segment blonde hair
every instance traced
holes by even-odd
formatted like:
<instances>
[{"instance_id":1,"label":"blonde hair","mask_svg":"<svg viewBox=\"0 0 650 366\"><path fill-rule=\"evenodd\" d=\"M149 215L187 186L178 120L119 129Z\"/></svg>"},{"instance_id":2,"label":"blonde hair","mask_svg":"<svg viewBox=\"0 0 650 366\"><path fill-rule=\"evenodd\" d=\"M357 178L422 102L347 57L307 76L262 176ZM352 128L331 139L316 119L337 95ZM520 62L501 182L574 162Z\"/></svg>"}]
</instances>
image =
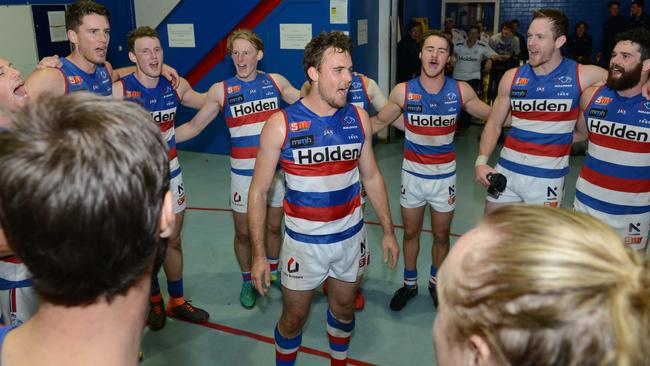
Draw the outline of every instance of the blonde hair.
<instances>
[{"instance_id":1,"label":"blonde hair","mask_svg":"<svg viewBox=\"0 0 650 366\"><path fill-rule=\"evenodd\" d=\"M264 45L262 41L259 36L255 33L248 29L237 29L228 36L226 48L228 53L232 53L234 41L238 39L243 39L249 41L257 51L264 51Z\"/></svg>"},{"instance_id":2,"label":"blonde hair","mask_svg":"<svg viewBox=\"0 0 650 366\"><path fill-rule=\"evenodd\" d=\"M465 340L474 333L485 337L502 361L514 365L650 365L650 265L636 253L624 247L621 238L608 226L596 219L581 213L538 206L514 205L497 210L485 218L479 229L491 234L490 239L480 245L480 249L466 255L462 262L461 275L441 284L441 301L448 305L451 328L454 337Z\"/></svg>"}]
</instances>

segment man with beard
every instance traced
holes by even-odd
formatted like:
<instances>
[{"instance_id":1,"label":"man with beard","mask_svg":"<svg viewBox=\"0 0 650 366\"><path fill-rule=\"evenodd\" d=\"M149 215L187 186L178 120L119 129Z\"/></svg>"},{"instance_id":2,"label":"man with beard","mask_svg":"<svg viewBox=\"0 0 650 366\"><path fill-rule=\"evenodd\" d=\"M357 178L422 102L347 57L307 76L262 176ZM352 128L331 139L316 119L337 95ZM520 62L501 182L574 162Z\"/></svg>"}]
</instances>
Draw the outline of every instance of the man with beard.
<instances>
[{"instance_id":1,"label":"man with beard","mask_svg":"<svg viewBox=\"0 0 650 366\"><path fill-rule=\"evenodd\" d=\"M456 199L456 165L453 141L461 108L472 116L482 119L488 119L489 107L479 99L469 84L446 77L444 71L453 51L453 46L445 34L438 31L430 31L421 36L420 55L422 66L419 77L397 85L391 91L387 105L372 119L373 129L375 133L394 121L396 127L405 130L404 157L401 175L402 179L400 200L402 216L405 228L403 241L404 261L404 285L396 291L390 303L390 308L397 312L406 305L407 301L418 293L417 278L417 260L420 244L419 240L426 206L430 204L432 226L434 238L428 290L437 307L436 284L436 273L449 250L450 225L453 217ZM395 120L403 112L404 119Z\"/></svg>"},{"instance_id":2,"label":"man with beard","mask_svg":"<svg viewBox=\"0 0 650 366\"><path fill-rule=\"evenodd\" d=\"M501 205L517 203L541 204L556 207L561 205L564 189L564 178L569 172L569 156L575 124L578 117L580 93L588 87L605 79L606 70L592 65L579 65L574 61L562 57L560 49L566 41L568 18L557 9L541 9L534 12L528 35L529 63L507 71L499 83L498 93L480 140L479 155L475 162L476 181L485 187L489 186L488 174L501 173L507 178L507 186L501 196L487 198L485 209L488 213ZM487 165L489 158L496 146L498 138L510 112L512 113L512 126L506 139L496 170Z\"/></svg>"},{"instance_id":3,"label":"man with beard","mask_svg":"<svg viewBox=\"0 0 650 366\"><path fill-rule=\"evenodd\" d=\"M168 241L168 247L163 267L167 280L168 291L170 298L166 308L168 314L193 322L205 321L210 317L207 312L187 302L184 297L182 274L183 268L183 257L181 243L181 234L186 204L185 193L180 165L177 157L175 131L174 127L177 105L181 104L196 109L200 108L204 101L204 96L193 90L185 79L181 79L178 87L175 91L170 82L161 76L164 55L157 32L149 27L140 27L128 34L129 59L136 64L136 71L113 84L112 95L118 99L127 99L138 103L150 113L167 142L169 150L167 154L170 166L170 187L173 197L173 211L175 215L174 230ZM151 288L150 309L147 320L149 326L153 331L164 328L166 318L163 301L156 273L153 275Z\"/></svg>"},{"instance_id":4,"label":"man with beard","mask_svg":"<svg viewBox=\"0 0 650 366\"><path fill-rule=\"evenodd\" d=\"M236 70L236 75L224 81L213 84L207 94L205 103L191 121L179 127L177 131L177 140L181 142L192 138L202 131L217 115L222 110L230 133L231 151L230 150L231 176L230 205L232 209L235 228L234 249L243 280L240 292L240 304L247 309L253 308L256 302L257 296L252 284L251 273L252 246L247 223L248 194L258 153L260 134L269 116L279 110L280 98L290 105L300 98L300 94L283 75L272 73L265 73L257 69L258 63L264 57L264 44L258 35L247 29L238 29L229 36L226 47ZM282 173L277 170L269 196L266 238L268 257L273 284L280 288L280 281L278 265L280 249L282 242L281 224L282 218L282 200L284 196Z\"/></svg>"},{"instance_id":5,"label":"man with beard","mask_svg":"<svg viewBox=\"0 0 650 366\"><path fill-rule=\"evenodd\" d=\"M646 248L650 226L650 121L650 103L641 95L641 88L647 82L650 69L650 31L643 28L636 28L619 34L612 56L606 85L588 88L581 97L581 113L578 120L575 140L589 139L589 148L576 185L575 209L598 218L612 226L623 238L626 245L640 252Z\"/></svg>"},{"instance_id":6,"label":"man with beard","mask_svg":"<svg viewBox=\"0 0 650 366\"><path fill-rule=\"evenodd\" d=\"M368 244L360 202L360 177L363 181L367 194L381 224L384 234L382 244L385 263L390 257L390 267L395 268L399 252L394 234L384 182L373 155L371 140L372 132L367 112L346 101L352 79L351 38L339 31L328 33L323 32L308 43L304 51L303 66L312 87L306 97L269 118L262 132L259 151L249 195L248 219L253 246L253 284L260 294L265 294L270 283L269 265L266 258L264 238L267 196L279 160L285 173L286 184L285 209L285 235L281 253L283 301L282 315L275 329L276 365L294 365L302 337L302 329L307 319L315 289L325 281L329 282L327 325L332 365L345 365L350 338L355 326L355 294L368 260Z\"/></svg>"},{"instance_id":7,"label":"man with beard","mask_svg":"<svg viewBox=\"0 0 650 366\"><path fill-rule=\"evenodd\" d=\"M9 326L16 326L28 321L38 308L38 299L33 289L29 271L19 258L15 256L2 234L2 227L0 227L0 323ZM14 113L29 102L29 97L25 89L21 73L7 60L0 58L0 134L11 128L9 114Z\"/></svg>"}]
</instances>

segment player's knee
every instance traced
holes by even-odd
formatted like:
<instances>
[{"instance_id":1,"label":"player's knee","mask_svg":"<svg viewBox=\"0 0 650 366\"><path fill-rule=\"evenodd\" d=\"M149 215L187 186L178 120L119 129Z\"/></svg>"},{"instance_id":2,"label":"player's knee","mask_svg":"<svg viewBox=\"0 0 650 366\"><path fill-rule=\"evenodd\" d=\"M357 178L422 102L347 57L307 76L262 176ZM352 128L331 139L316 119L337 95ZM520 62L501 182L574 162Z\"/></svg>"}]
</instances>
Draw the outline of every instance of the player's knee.
<instances>
[{"instance_id":1,"label":"player's knee","mask_svg":"<svg viewBox=\"0 0 650 366\"><path fill-rule=\"evenodd\" d=\"M422 229L414 226L406 226L404 230L404 239L407 240L414 240L420 237L421 230Z\"/></svg>"},{"instance_id":2,"label":"player's knee","mask_svg":"<svg viewBox=\"0 0 650 366\"><path fill-rule=\"evenodd\" d=\"M270 235L281 236L282 232L281 230L282 228L281 221L276 223L277 222L270 222L270 220L267 224L267 231Z\"/></svg>"},{"instance_id":3,"label":"player's knee","mask_svg":"<svg viewBox=\"0 0 650 366\"><path fill-rule=\"evenodd\" d=\"M350 299L336 299L330 300L330 310L336 319L342 322L347 323L353 320L354 316L355 308L355 298L351 297Z\"/></svg>"},{"instance_id":4,"label":"player's knee","mask_svg":"<svg viewBox=\"0 0 650 366\"><path fill-rule=\"evenodd\" d=\"M294 335L300 333L305 322L307 317L307 313L301 310L295 309L297 311L285 312L280 320L282 329L286 335Z\"/></svg>"}]
</instances>

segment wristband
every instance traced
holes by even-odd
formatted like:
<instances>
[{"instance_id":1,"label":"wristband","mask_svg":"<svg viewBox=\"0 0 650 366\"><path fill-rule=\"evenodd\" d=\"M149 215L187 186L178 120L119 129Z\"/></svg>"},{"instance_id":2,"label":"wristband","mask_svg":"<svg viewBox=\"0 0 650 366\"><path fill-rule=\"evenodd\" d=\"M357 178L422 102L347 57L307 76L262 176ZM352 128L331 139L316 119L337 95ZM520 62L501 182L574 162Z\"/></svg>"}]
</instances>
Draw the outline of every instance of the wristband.
<instances>
[{"instance_id":1,"label":"wristband","mask_svg":"<svg viewBox=\"0 0 650 366\"><path fill-rule=\"evenodd\" d=\"M483 165L487 165L489 157L484 155L479 155L476 160L475 162L475 166Z\"/></svg>"}]
</instances>

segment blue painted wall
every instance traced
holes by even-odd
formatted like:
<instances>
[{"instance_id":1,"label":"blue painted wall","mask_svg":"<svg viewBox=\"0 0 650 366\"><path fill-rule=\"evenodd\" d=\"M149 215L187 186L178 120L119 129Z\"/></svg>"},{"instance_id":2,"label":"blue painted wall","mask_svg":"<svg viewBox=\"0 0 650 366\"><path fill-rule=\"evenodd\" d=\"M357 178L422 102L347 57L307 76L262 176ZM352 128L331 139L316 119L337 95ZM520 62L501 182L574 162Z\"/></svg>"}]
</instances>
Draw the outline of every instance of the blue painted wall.
<instances>
[{"instance_id":1,"label":"blue painted wall","mask_svg":"<svg viewBox=\"0 0 650 366\"><path fill-rule=\"evenodd\" d=\"M354 45L352 53L354 69L370 77L376 81L378 77L379 49L378 43L380 34L376 31L379 27L379 11L375 0L356 0L351 2L350 7L350 35L353 41ZM368 19L368 43L363 45L358 45L358 36L357 21L363 19Z\"/></svg>"}]
</instances>

